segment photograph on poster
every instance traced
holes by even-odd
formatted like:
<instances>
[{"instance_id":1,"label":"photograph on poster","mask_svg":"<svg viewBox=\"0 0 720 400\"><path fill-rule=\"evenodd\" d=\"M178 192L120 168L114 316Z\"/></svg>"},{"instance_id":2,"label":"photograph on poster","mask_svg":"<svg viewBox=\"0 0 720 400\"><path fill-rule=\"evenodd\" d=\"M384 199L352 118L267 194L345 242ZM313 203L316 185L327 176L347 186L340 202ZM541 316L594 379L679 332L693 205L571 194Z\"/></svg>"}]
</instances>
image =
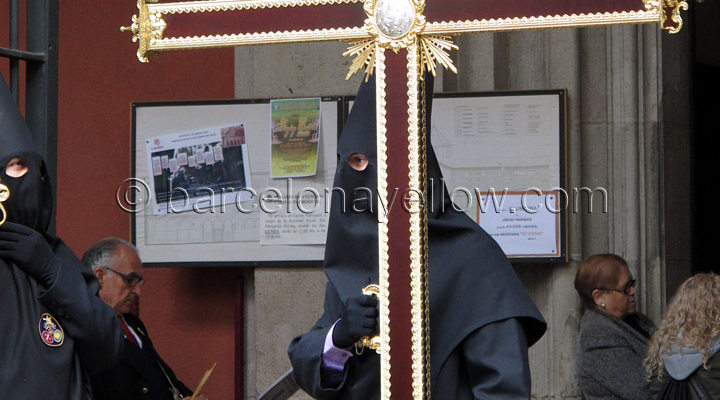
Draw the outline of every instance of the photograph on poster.
<instances>
[{"instance_id":1,"label":"photograph on poster","mask_svg":"<svg viewBox=\"0 0 720 400\"><path fill-rule=\"evenodd\" d=\"M159 136L146 140L148 163L152 176L150 182L153 204L153 213L157 215L203 209L248 200L251 196L251 186L244 124L230 126L209 128L190 132Z\"/></svg>"}]
</instances>

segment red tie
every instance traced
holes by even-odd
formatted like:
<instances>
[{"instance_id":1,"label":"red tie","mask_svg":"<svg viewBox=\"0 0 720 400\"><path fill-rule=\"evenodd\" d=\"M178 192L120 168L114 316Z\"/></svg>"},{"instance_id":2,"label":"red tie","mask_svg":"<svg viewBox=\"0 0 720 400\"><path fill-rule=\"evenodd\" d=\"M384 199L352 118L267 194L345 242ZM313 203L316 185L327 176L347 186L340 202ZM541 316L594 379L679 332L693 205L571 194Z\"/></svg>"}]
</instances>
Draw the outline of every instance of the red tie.
<instances>
[{"instance_id":1,"label":"red tie","mask_svg":"<svg viewBox=\"0 0 720 400\"><path fill-rule=\"evenodd\" d=\"M128 341L132 343L137 347L139 347L139 345L134 335L133 335L124 319L121 315L117 315L122 325L125 337Z\"/></svg>"}]
</instances>

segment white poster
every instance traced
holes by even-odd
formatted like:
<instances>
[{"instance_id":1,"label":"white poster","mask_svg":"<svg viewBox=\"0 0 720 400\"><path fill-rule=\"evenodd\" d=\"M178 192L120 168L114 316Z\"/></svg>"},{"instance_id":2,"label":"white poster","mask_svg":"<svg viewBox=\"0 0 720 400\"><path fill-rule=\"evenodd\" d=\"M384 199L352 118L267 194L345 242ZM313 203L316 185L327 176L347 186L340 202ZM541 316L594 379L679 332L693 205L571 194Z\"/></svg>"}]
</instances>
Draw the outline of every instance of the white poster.
<instances>
[{"instance_id":1,"label":"white poster","mask_svg":"<svg viewBox=\"0 0 720 400\"><path fill-rule=\"evenodd\" d=\"M560 252L560 236L559 229L560 221L558 192L531 191L522 192L486 192L478 194L479 199L477 212L478 222L482 228L496 240L508 257L542 257L557 256Z\"/></svg>"}]
</instances>

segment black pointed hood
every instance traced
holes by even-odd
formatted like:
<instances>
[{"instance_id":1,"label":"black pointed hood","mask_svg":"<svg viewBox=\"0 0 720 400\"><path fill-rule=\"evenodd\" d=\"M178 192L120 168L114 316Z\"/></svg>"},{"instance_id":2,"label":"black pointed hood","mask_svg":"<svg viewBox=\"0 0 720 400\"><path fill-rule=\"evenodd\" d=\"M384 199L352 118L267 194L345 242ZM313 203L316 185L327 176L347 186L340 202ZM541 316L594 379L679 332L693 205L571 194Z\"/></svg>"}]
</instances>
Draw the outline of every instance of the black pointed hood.
<instances>
[{"instance_id":1,"label":"black pointed hood","mask_svg":"<svg viewBox=\"0 0 720 400\"><path fill-rule=\"evenodd\" d=\"M375 81L374 77L367 82L363 81L338 142L338 159L331 202L330 217L324 261L326 274L336 287L343 301L359 294L359 290L369 284L378 282L377 215L377 170L375 113ZM355 153L364 154L368 160L368 166L362 171L357 171L348 164L347 159ZM367 244L374 243L373 247Z\"/></svg>"},{"instance_id":2,"label":"black pointed hood","mask_svg":"<svg viewBox=\"0 0 720 400\"><path fill-rule=\"evenodd\" d=\"M37 148L33 140L29 130L4 80L0 74L0 144L0 164L3 168L11 158L20 154L37 153Z\"/></svg>"},{"instance_id":3,"label":"black pointed hood","mask_svg":"<svg viewBox=\"0 0 720 400\"><path fill-rule=\"evenodd\" d=\"M50 224L52 216L52 192L49 178L42 157L39 153L28 128L2 76L0 76L0 181L10 189L10 198L3 203L7 211L9 221L19 223L32 228L42 233L46 232ZM28 172L21 177L8 176L5 170L8 162L16 157L24 159L28 167Z\"/></svg>"},{"instance_id":4,"label":"black pointed hood","mask_svg":"<svg viewBox=\"0 0 720 400\"><path fill-rule=\"evenodd\" d=\"M427 149L429 261L431 355L431 380L436 379L441 368L453 350L473 331L487 324L510 318L518 318L523 325L529 346L534 343L545 333L546 323L527 293L498 244L476 223L463 212L456 211L453 207L436 157L430 143L430 130L433 76L426 74L426 114L428 142ZM338 191L333 194L324 265L329 280L337 290L342 300L358 295L365 285L378 282L378 224L376 214L367 212L341 211L342 204L349 205L357 198L348 196L343 202ZM354 104L338 143L338 163L334 184L335 188L342 188L345 193L351 193L358 185L369 187L376 198L377 181L375 82L374 78L362 83ZM368 156L369 166L359 173L348 166L347 158L355 153L362 153Z\"/></svg>"}]
</instances>

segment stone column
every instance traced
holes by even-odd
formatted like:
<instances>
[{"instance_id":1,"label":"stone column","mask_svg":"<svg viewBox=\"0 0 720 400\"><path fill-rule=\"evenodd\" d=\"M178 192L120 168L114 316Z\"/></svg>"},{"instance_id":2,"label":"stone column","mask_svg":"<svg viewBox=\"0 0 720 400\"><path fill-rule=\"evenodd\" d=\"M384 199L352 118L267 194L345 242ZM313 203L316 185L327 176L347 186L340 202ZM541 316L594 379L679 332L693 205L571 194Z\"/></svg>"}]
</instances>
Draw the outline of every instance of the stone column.
<instances>
[{"instance_id":1,"label":"stone column","mask_svg":"<svg viewBox=\"0 0 720 400\"><path fill-rule=\"evenodd\" d=\"M638 300L640 310L659 322L662 300L662 278L664 274L661 251L662 211L660 204L662 165L658 100L660 96L659 42L660 34L656 26L616 26L618 27L584 29L581 33L582 63L582 166L583 184L589 188L604 187L608 194L608 213L601 212L599 203L594 203L592 212L582 212L583 226L583 256L601 252L617 253L626 259L639 285Z\"/></svg>"},{"instance_id":2,"label":"stone column","mask_svg":"<svg viewBox=\"0 0 720 400\"><path fill-rule=\"evenodd\" d=\"M246 286L246 300L248 317L246 325L246 339L245 399L254 399L291 367L286 349L293 337L308 330L322 314L326 279L321 265L312 266L285 268L279 265L254 268ZM340 95L354 95L363 76L356 76L348 81L344 79L352 59L341 56L347 47L345 43L330 42L326 43L239 47L235 51L235 97L241 99L308 97ZM311 399L304 392L299 391L292 399Z\"/></svg>"},{"instance_id":3,"label":"stone column","mask_svg":"<svg viewBox=\"0 0 720 400\"><path fill-rule=\"evenodd\" d=\"M540 398L575 398L580 395L575 376L575 344L580 318L578 297L573 288L572 283L582 250L581 242L577 240L581 235L581 221L568 213L569 263L515 264L518 274L548 322L548 331L543 339L530 349L533 386L533 394ZM567 165L568 188L579 186L581 178L582 155L580 151L581 138L580 113L581 97L579 32L574 29L506 33L496 35L495 48L495 90L518 90L563 88L567 90L567 144L565 158Z\"/></svg>"}]
</instances>

